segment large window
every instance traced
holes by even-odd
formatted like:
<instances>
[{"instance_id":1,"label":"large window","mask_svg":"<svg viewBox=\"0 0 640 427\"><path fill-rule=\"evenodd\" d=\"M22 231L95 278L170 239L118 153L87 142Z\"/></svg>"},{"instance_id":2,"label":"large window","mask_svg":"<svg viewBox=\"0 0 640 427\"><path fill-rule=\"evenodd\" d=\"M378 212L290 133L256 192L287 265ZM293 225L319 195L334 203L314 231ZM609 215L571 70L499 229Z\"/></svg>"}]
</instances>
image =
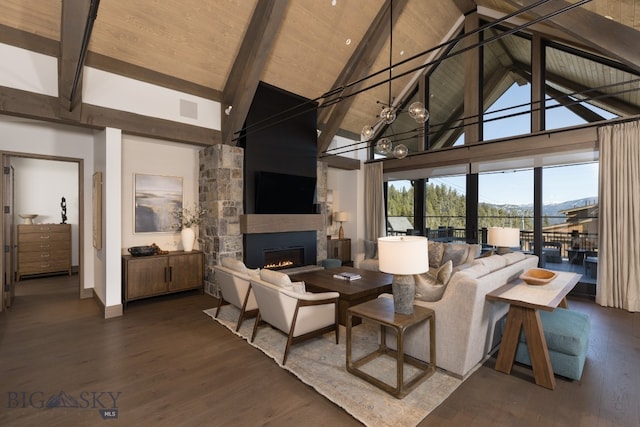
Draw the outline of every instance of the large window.
<instances>
[{"instance_id":1,"label":"large window","mask_svg":"<svg viewBox=\"0 0 640 427\"><path fill-rule=\"evenodd\" d=\"M534 187L533 180L533 168L524 170L491 172L479 174L479 185L478 226L482 230L492 226L517 228L521 230L521 244L523 250L533 250L533 191ZM480 234L484 243L486 238L485 234Z\"/></svg>"},{"instance_id":2,"label":"large window","mask_svg":"<svg viewBox=\"0 0 640 427\"><path fill-rule=\"evenodd\" d=\"M466 215L466 176L448 176L450 177L430 178L426 186L426 213L425 224L428 229L430 238L450 241L455 240L465 240Z\"/></svg>"},{"instance_id":3,"label":"large window","mask_svg":"<svg viewBox=\"0 0 640 427\"><path fill-rule=\"evenodd\" d=\"M387 232L390 234L405 234L409 230L414 229L414 189L411 181L405 180L397 180L388 183L387 200Z\"/></svg>"}]
</instances>

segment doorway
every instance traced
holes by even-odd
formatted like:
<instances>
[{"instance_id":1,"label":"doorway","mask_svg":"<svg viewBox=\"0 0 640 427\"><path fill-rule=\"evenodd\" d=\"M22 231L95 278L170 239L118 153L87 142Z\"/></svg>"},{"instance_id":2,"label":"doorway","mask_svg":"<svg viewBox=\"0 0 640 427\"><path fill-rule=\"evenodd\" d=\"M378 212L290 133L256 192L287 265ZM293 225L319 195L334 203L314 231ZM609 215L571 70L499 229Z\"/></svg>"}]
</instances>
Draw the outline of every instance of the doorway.
<instances>
[{"instance_id":1,"label":"doorway","mask_svg":"<svg viewBox=\"0 0 640 427\"><path fill-rule=\"evenodd\" d=\"M2 265L3 288L0 310L11 307L15 293L15 288L18 284L16 274L18 244L16 231L18 225L31 222L35 224L69 224L72 246L68 249L72 268L77 282L78 298L82 298L83 276L82 260L83 210L83 159L15 153L2 153L4 167L2 201L4 214L2 232L4 254ZM35 275L29 277L34 278L47 276ZM40 256L51 256L46 253Z\"/></svg>"}]
</instances>

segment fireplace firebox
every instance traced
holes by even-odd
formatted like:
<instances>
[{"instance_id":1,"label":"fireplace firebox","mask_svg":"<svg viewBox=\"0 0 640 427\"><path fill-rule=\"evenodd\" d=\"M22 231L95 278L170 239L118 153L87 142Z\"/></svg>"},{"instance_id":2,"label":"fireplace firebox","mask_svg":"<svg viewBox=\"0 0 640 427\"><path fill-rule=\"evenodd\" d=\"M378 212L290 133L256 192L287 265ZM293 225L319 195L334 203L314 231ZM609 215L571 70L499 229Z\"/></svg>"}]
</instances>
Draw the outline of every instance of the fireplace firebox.
<instances>
[{"instance_id":1,"label":"fireplace firebox","mask_svg":"<svg viewBox=\"0 0 640 427\"><path fill-rule=\"evenodd\" d=\"M278 269L291 268L309 265L315 265L317 262L317 240L315 231L303 232L261 233L244 235L244 261L248 268L263 268Z\"/></svg>"}]
</instances>

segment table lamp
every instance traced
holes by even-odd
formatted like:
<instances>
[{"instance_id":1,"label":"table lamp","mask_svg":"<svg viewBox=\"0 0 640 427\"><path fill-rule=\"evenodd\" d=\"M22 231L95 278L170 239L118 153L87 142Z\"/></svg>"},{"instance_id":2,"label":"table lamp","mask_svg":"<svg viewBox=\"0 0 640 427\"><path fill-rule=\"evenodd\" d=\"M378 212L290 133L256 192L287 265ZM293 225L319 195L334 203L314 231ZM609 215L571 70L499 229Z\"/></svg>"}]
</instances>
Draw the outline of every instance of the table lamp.
<instances>
[{"instance_id":1,"label":"table lamp","mask_svg":"<svg viewBox=\"0 0 640 427\"><path fill-rule=\"evenodd\" d=\"M495 227L488 227L487 242L488 244L497 248L496 253L500 255L503 255L510 252L510 248L513 247L520 246L520 230L517 228Z\"/></svg>"},{"instance_id":2,"label":"table lamp","mask_svg":"<svg viewBox=\"0 0 640 427\"><path fill-rule=\"evenodd\" d=\"M347 222L349 220L349 216L348 212L343 211L339 211L334 214L334 220L340 223L339 234L339 239L343 239L344 237L344 231L342 225L343 222Z\"/></svg>"},{"instance_id":3,"label":"table lamp","mask_svg":"<svg viewBox=\"0 0 640 427\"><path fill-rule=\"evenodd\" d=\"M389 274L393 274L392 290L394 301L394 309L396 313L405 314L412 314L415 291L415 279L411 276L427 272L429 268L428 257L428 241L426 237L418 236L392 236L378 238L378 248L379 270Z\"/></svg>"}]
</instances>

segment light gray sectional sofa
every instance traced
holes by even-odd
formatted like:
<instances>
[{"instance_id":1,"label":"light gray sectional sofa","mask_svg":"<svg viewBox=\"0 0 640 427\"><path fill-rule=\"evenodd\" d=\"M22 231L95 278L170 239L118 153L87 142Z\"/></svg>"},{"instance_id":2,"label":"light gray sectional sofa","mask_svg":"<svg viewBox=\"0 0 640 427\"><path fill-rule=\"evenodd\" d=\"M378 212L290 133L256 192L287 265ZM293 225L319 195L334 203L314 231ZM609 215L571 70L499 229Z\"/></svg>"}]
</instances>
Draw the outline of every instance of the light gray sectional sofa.
<instances>
[{"instance_id":1,"label":"light gray sectional sofa","mask_svg":"<svg viewBox=\"0 0 640 427\"><path fill-rule=\"evenodd\" d=\"M437 301L428 301L416 300L415 304L433 309L436 314L436 365L456 377L465 378L472 373L477 366L485 360L498 343L499 332L498 321L509 311L506 303L485 300L485 295L516 278L525 271L538 265L538 256L515 252L504 255L493 255L486 257L471 259L455 267L441 299ZM429 326L427 322L405 332L405 353L425 361L429 361ZM396 337L389 335L386 343L392 347ZM382 298L392 298L392 294L383 294Z\"/></svg>"}]
</instances>

